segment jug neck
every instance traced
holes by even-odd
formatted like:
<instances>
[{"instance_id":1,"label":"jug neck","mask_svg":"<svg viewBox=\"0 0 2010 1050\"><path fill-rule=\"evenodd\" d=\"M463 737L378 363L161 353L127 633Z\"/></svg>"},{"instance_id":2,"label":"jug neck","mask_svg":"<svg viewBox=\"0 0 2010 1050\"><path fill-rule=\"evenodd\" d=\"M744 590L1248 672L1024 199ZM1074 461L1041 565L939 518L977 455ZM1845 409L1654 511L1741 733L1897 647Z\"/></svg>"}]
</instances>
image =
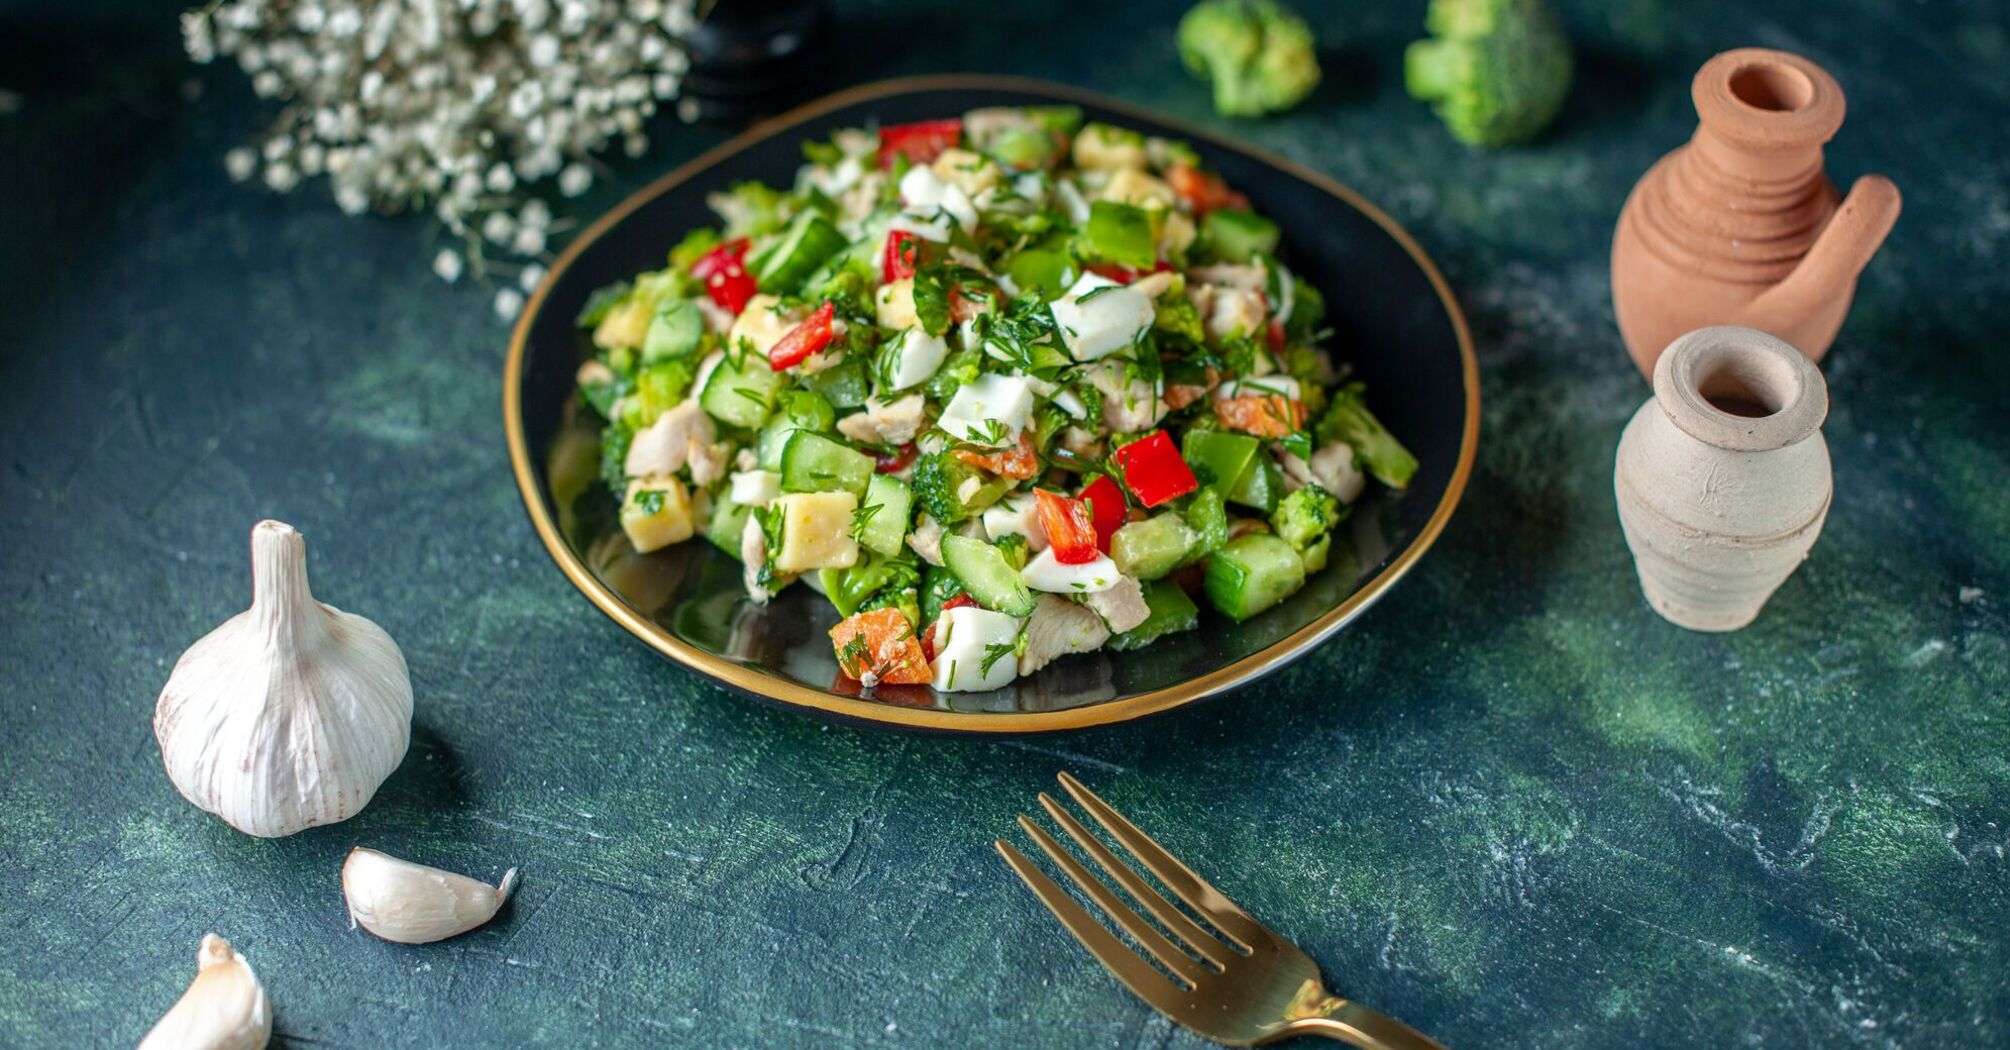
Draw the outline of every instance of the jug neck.
<instances>
[{"instance_id":1,"label":"jug neck","mask_svg":"<svg viewBox=\"0 0 2010 1050\"><path fill-rule=\"evenodd\" d=\"M1692 97L1700 122L1692 144L1701 158L1724 175L1750 185L1761 194L1786 193L1822 177L1822 147L1840 129L1845 113L1845 100L1837 82L1823 69L1799 55L1767 49L1745 48L1719 54L1703 65L1692 82Z\"/></svg>"}]
</instances>

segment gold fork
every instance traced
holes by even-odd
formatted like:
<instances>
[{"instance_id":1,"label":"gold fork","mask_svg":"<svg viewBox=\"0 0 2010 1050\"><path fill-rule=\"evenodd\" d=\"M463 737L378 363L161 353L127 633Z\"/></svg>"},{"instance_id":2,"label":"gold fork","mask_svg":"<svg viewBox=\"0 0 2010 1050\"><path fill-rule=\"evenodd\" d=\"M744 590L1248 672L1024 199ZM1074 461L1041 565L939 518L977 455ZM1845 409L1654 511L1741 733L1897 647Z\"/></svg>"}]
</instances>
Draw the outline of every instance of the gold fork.
<instances>
[{"instance_id":1,"label":"gold fork","mask_svg":"<svg viewBox=\"0 0 2010 1050\"><path fill-rule=\"evenodd\" d=\"M1025 814L1018 818L1020 826L1100 909L1165 969L1157 969L1109 931L1018 849L1000 839L994 846L1029 888L1086 949L1139 997L1171 1019L1215 1041L1233 1046L1255 1046L1297 1036L1320 1036L1370 1050L1445 1050L1441 1045L1399 1021L1324 990L1316 963L1294 944L1259 923L1065 771L1058 778L1067 793L1148 872L1220 933L1210 933L1171 903L1044 791L1037 800L1050 817L1134 900L1185 946L1169 939Z\"/></svg>"}]
</instances>

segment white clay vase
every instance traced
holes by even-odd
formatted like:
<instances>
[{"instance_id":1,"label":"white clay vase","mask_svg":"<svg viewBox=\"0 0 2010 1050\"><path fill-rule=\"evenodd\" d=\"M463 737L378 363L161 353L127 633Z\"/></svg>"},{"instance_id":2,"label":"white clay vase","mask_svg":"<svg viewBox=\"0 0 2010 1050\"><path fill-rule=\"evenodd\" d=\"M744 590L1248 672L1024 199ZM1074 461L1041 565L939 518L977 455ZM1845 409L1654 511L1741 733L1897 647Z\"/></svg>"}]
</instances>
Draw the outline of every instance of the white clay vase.
<instances>
[{"instance_id":1,"label":"white clay vase","mask_svg":"<svg viewBox=\"0 0 2010 1050\"><path fill-rule=\"evenodd\" d=\"M1792 345L1767 333L1746 327L1718 326L1695 330L1671 342L1654 365L1653 396L1633 416L1619 441L1614 487L1620 519L1646 597L1656 611L1673 623L1698 631L1730 631L1749 625L1778 586L1802 563L1819 535L1831 502L1832 480L1827 446L1819 430L1828 409L1826 386L1818 369Z\"/></svg>"}]
</instances>

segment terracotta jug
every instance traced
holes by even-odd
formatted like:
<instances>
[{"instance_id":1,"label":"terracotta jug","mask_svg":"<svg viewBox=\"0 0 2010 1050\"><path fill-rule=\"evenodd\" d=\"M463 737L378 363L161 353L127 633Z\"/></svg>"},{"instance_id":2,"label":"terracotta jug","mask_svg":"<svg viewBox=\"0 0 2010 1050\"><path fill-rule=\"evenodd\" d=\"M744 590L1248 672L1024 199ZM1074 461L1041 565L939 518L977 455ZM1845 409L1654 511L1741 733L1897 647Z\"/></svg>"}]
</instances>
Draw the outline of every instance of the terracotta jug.
<instances>
[{"instance_id":1,"label":"terracotta jug","mask_svg":"<svg viewBox=\"0 0 2010 1050\"><path fill-rule=\"evenodd\" d=\"M1832 488L1828 450L1819 430L1827 411L1827 390L1819 370L1798 350L1774 336L1747 327L1719 326L1694 331L1672 342L1658 358L1653 376L1654 396L1640 408L1622 434L1615 466L1615 494L1625 538L1634 555L1641 586L1654 610L1678 625L1701 631L1731 631L1749 624L1776 588L1799 566L1818 537L1830 504Z\"/></svg>"},{"instance_id":2,"label":"terracotta jug","mask_svg":"<svg viewBox=\"0 0 2010 1050\"><path fill-rule=\"evenodd\" d=\"M1846 102L1834 77L1802 56L1749 47L1719 54L1701 68L1691 86L1700 124L1690 142L1662 158L1636 185L1624 207L1615 234L1612 261L1613 297L1622 336L1644 375L1653 376L1656 354L1681 334L1707 325L1734 324L1757 328L1781 337L1818 362L1833 341L1851 302L1857 276L1889 233L1901 208L1898 189L1884 176L1864 175L1842 201L1823 170L1823 148L1843 123Z\"/></svg>"}]
</instances>

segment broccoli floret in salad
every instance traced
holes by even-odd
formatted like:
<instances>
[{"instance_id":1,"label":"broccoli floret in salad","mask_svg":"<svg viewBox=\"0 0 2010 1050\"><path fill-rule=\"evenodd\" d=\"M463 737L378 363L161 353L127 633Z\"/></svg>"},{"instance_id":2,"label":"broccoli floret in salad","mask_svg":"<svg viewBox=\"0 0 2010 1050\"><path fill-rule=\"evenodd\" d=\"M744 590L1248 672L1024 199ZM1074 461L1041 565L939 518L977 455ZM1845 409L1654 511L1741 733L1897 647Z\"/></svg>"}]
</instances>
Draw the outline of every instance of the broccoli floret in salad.
<instances>
[{"instance_id":1,"label":"broccoli floret in salad","mask_svg":"<svg viewBox=\"0 0 2010 1050\"><path fill-rule=\"evenodd\" d=\"M802 580L837 607L840 668L862 682L992 690L1063 655L1108 644L1135 647L1198 622L1190 591L1238 620L1275 605L1326 564L1335 524L1362 485L1355 463L1391 487L1406 484L1417 463L1369 411L1359 383L1335 389L1319 293L1280 262L1285 232L1207 167L1190 145L1083 120L1071 107L978 110L961 118L841 132L811 145L791 190L744 182L712 197L721 225L691 231L667 252L667 265L595 293L577 317L595 351L577 375L582 405L603 418L601 470L630 543L641 553L700 536L742 564L749 601L765 602Z\"/></svg>"},{"instance_id":2,"label":"broccoli floret in salad","mask_svg":"<svg viewBox=\"0 0 2010 1050\"><path fill-rule=\"evenodd\" d=\"M1215 111L1225 116L1258 116L1291 108L1310 94L1321 80L1314 37L1302 18L1274 0L1204 0L1188 11L1179 24L1177 35L1180 53L1189 70L1212 81Z\"/></svg>"},{"instance_id":3,"label":"broccoli floret in salad","mask_svg":"<svg viewBox=\"0 0 2010 1050\"><path fill-rule=\"evenodd\" d=\"M1285 496L1271 516L1272 530L1280 537L1302 551L1324 537L1340 519L1340 507L1338 499L1317 484L1308 484Z\"/></svg>"}]
</instances>

